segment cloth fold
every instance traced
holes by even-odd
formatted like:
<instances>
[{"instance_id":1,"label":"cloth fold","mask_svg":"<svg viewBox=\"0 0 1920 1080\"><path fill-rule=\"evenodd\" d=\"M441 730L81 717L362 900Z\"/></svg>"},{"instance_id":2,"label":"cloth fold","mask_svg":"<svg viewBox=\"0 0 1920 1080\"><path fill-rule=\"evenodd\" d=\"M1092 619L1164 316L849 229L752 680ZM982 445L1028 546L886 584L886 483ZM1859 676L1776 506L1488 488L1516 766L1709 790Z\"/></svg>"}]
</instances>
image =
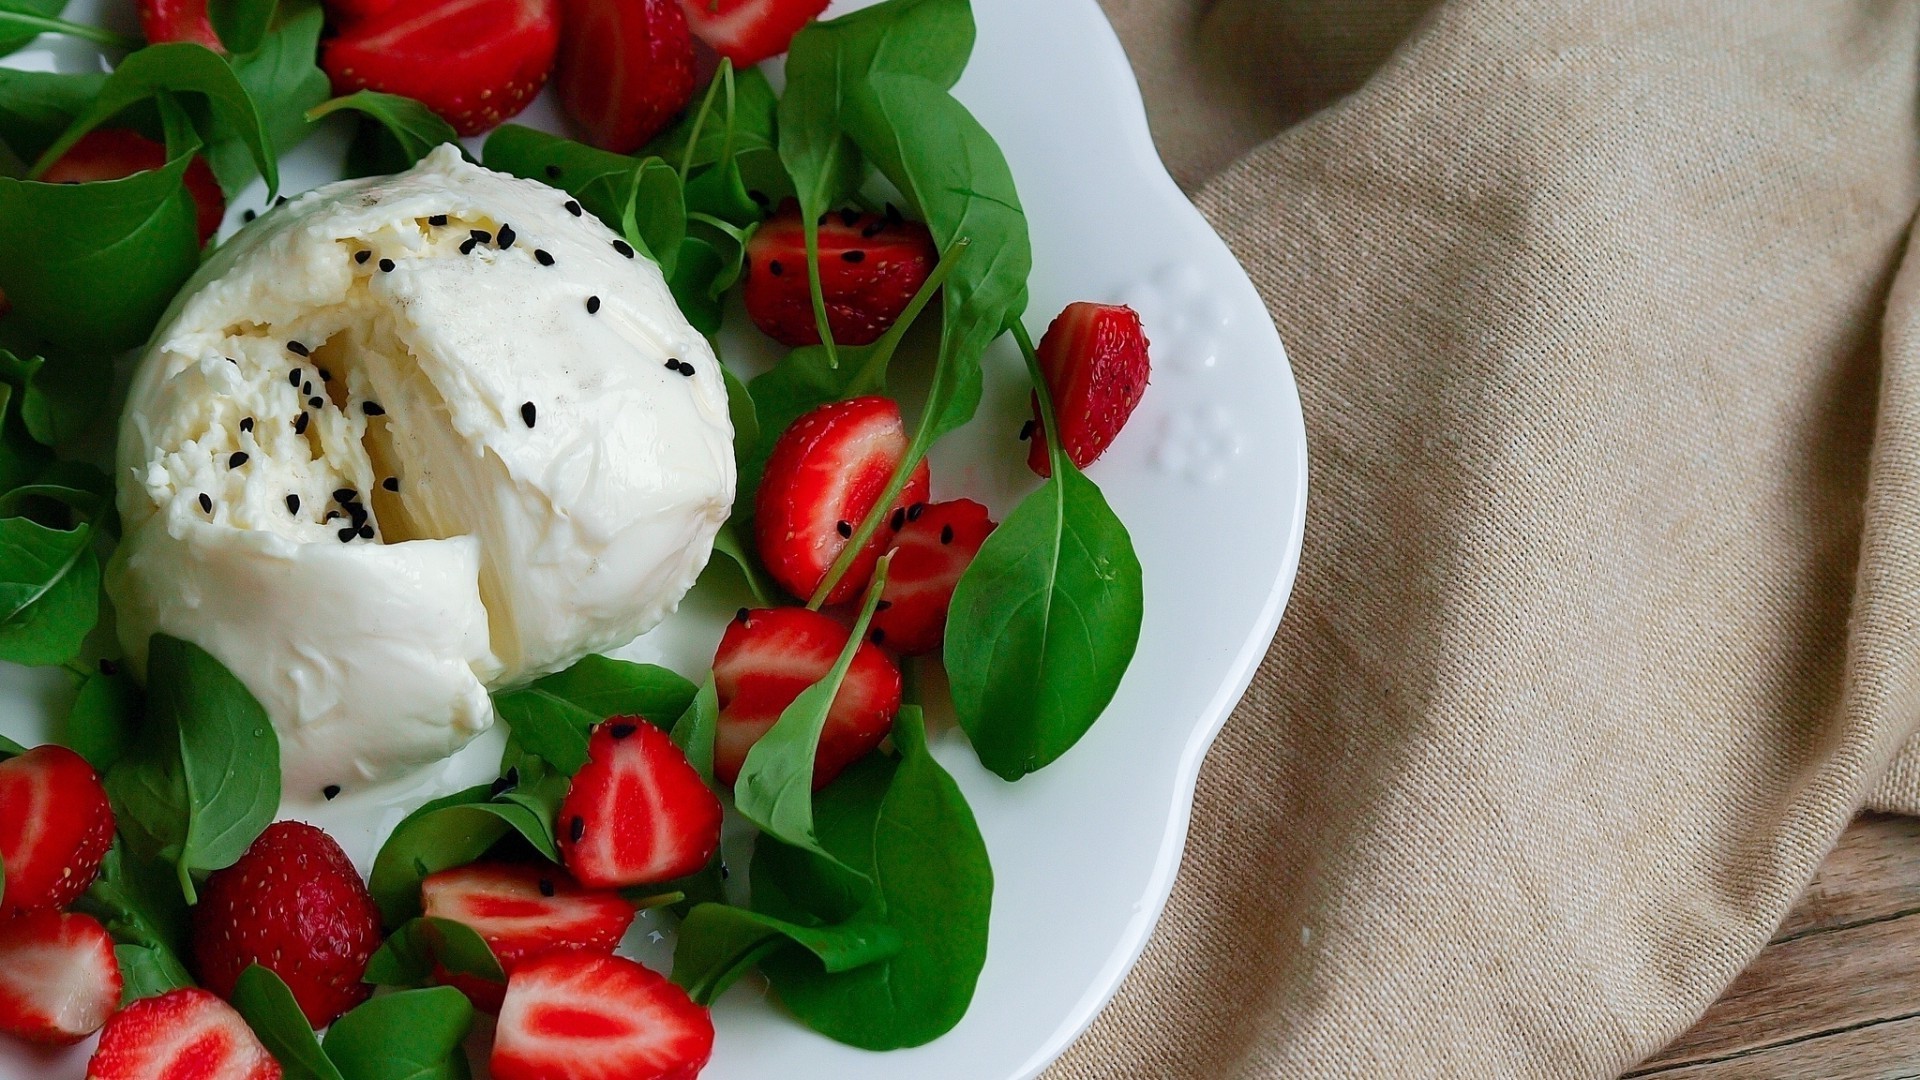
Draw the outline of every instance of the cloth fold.
<instances>
[{"instance_id":1,"label":"cloth fold","mask_svg":"<svg viewBox=\"0 0 1920 1080\"><path fill-rule=\"evenodd\" d=\"M1920 812L1920 493L1920 262L1907 254L1920 188L1920 6L1910 2L1755 4L1739 0L1618 0L1606 4L1349 0L1104 0L1141 75L1162 152L1267 298L1300 380L1312 459L1306 549L1293 601L1270 654L1204 767L1184 866L1159 932L1119 996L1047 1077L1614 1077L1685 1029L1761 947L1851 816L1864 805Z\"/></svg>"}]
</instances>

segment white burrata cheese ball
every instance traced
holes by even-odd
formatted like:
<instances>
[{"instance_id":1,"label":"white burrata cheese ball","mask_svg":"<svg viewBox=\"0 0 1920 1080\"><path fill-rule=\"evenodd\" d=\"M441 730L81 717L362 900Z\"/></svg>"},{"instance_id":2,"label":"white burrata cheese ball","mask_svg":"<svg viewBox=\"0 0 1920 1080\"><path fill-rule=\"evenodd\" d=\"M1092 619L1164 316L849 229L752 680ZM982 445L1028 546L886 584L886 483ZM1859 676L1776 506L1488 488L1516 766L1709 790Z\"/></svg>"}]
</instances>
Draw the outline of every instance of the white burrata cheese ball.
<instances>
[{"instance_id":1,"label":"white burrata cheese ball","mask_svg":"<svg viewBox=\"0 0 1920 1080\"><path fill-rule=\"evenodd\" d=\"M280 736L286 793L294 798L336 784L384 779L448 755L493 722L489 693L629 642L674 610L705 564L735 494L726 386L711 347L680 313L658 267L553 187L484 170L445 145L401 175L329 185L276 209L223 246L175 301L135 372L117 446L117 498L125 537L107 573L123 647L142 673L150 635L161 632L197 643L225 664L263 704Z\"/></svg>"}]
</instances>

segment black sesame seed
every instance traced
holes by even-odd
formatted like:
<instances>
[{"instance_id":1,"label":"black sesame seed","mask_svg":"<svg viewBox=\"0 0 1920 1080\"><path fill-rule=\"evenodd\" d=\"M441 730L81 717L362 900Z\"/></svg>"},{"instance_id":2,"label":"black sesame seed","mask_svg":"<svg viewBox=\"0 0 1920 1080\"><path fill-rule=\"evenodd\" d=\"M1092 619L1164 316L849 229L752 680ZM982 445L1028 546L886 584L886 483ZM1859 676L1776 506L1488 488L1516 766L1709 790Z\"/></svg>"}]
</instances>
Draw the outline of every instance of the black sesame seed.
<instances>
[{"instance_id":1,"label":"black sesame seed","mask_svg":"<svg viewBox=\"0 0 1920 1080\"><path fill-rule=\"evenodd\" d=\"M1034 420L1029 419L1023 423L1018 436L1020 441L1026 441L1030 439L1034 433L1036 425Z\"/></svg>"},{"instance_id":2,"label":"black sesame seed","mask_svg":"<svg viewBox=\"0 0 1920 1080\"><path fill-rule=\"evenodd\" d=\"M623 256L630 259L635 257L634 249L624 239L616 239L611 243L615 250Z\"/></svg>"},{"instance_id":3,"label":"black sesame seed","mask_svg":"<svg viewBox=\"0 0 1920 1080\"><path fill-rule=\"evenodd\" d=\"M286 196L282 195L277 197L274 204L276 208L284 204L288 201Z\"/></svg>"},{"instance_id":4,"label":"black sesame seed","mask_svg":"<svg viewBox=\"0 0 1920 1080\"><path fill-rule=\"evenodd\" d=\"M336 534L339 541L343 543L350 543L358 534L358 529L352 525L339 529Z\"/></svg>"},{"instance_id":5,"label":"black sesame seed","mask_svg":"<svg viewBox=\"0 0 1920 1080\"><path fill-rule=\"evenodd\" d=\"M246 417L240 422L239 429L244 433L248 433L253 431L255 427L255 421L253 417Z\"/></svg>"},{"instance_id":6,"label":"black sesame seed","mask_svg":"<svg viewBox=\"0 0 1920 1080\"><path fill-rule=\"evenodd\" d=\"M243 451L239 451L231 454L228 460L228 468L234 469L244 465L249 459L249 454Z\"/></svg>"},{"instance_id":7,"label":"black sesame seed","mask_svg":"<svg viewBox=\"0 0 1920 1080\"><path fill-rule=\"evenodd\" d=\"M358 535L364 539L372 539L375 534L373 528L369 525L362 524L358 530Z\"/></svg>"},{"instance_id":8,"label":"black sesame seed","mask_svg":"<svg viewBox=\"0 0 1920 1080\"><path fill-rule=\"evenodd\" d=\"M238 363L237 359L230 356L226 358L228 362L237 365Z\"/></svg>"},{"instance_id":9,"label":"black sesame seed","mask_svg":"<svg viewBox=\"0 0 1920 1080\"><path fill-rule=\"evenodd\" d=\"M538 881L538 888L541 895L548 898L555 896L556 892L556 888L554 883L551 879L543 878Z\"/></svg>"},{"instance_id":10,"label":"black sesame seed","mask_svg":"<svg viewBox=\"0 0 1920 1080\"><path fill-rule=\"evenodd\" d=\"M301 502L298 494L291 493L286 496L285 502L290 514L297 514L300 508Z\"/></svg>"},{"instance_id":11,"label":"black sesame seed","mask_svg":"<svg viewBox=\"0 0 1920 1080\"><path fill-rule=\"evenodd\" d=\"M870 630L869 637L872 643L877 645L884 644L886 636L884 629L875 627Z\"/></svg>"},{"instance_id":12,"label":"black sesame seed","mask_svg":"<svg viewBox=\"0 0 1920 1080\"><path fill-rule=\"evenodd\" d=\"M334 784L325 786L322 790L323 797L328 801L332 801L341 793L342 789L339 785Z\"/></svg>"},{"instance_id":13,"label":"black sesame seed","mask_svg":"<svg viewBox=\"0 0 1920 1080\"><path fill-rule=\"evenodd\" d=\"M381 416L385 414L385 409L378 402L368 401L363 403L362 408L365 415L370 416Z\"/></svg>"},{"instance_id":14,"label":"black sesame seed","mask_svg":"<svg viewBox=\"0 0 1920 1080\"><path fill-rule=\"evenodd\" d=\"M582 208L580 203L576 200L569 199L564 205L566 210L571 214L576 217L582 216Z\"/></svg>"},{"instance_id":15,"label":"black sesame seed","mask_svg":"<svg viewBox=\"0 0 1920 1080\"><path fill-rule=\"evenodd\" d=\"M759 205L764 207L771 205L771 200L767 194L757 189L749 189L747 193L750 199Z\"/></svg>"},{"instance_id":16,"label":"black sesame seed","mask_svg":"<svg viewBox=\"0 0 1920 1080\"><path fill-rule=\"evenodd\" d=\"M297 387L301 384L303 375L303 369L296 367L289 371L289 385Z\"/></svg>"},{"instance_id":17,"label":"black sesame seed","mask_svg":"<svg viewBox=\"0 0 1920 1080\"><path fill-rule=\"evenodd\" d=\"M491 242L493 238L491 232L484 230L474 229L469 232L470 239L482 244Z\"/></svg>"},{"instance_id":18,"label":"black sesame seed","mask_svg":"<svg viewBox=\"0 0 1920 1080\"><path fill-rule=\"evenodd\" d=\"M463 255L471 254L479 242L471 237L461 243L459 247L459 252Z\"/></svg>"},{"instance_id":19,"label":"black sesame seed","mask_svg":"<svg viewBox=\"0 0 1920 1080\"><path fill-rule=\"evenodd\" d=\"M297 435L304 435L309 425L310 417L308 413L302 411L293 422L293 426L294 430Z\"/></svg>"},{"instance_id":20,"label":"black sesame seed","mask_svg":"<svg viewBox=\"0 0 1920 1080\"><path fill-rule=\"evenodd\" d=\"M907 515L909 521L917 521L922 515L925 509L926 504L922 502L914 504L908 508Z\"/></svg>"},{"instance_id":21,"label":"black sesame seed","mask_svg":"<svg viewBox=\"0 0 1920 1080\"><path fill-rule=\"evenodd\" d=\"M777 277L782 276L783 272L782 264L777 260L771 260L768 265L768 270L771 275Z\"/></svg>"},{"instance_id":22,"label":"black sesame seed","mask_svg":"<svg viewBox=\"0 0 1920 1080\"><path fill-rule=\"evenodd\" d=\"M569 837L572 842L577 843L583 838L586 824L583 817L576 815L571 820L569 824Z\"/></svg>"},{"instance_id":23,"label":"black sesame seed","mask_svg":"<svg viewBox=\"0 0 1920 1080\"><path fill-rule=\"evenodd\" d=\"M864 261L866 257L866 251L855 249L843 252L841 256L842 260L851 264L858 264Z\"/></svg>"},{"instance_id":24,"label":"black sesame seed","mask_svg":"<svg viewBox=\"0 0 1920 1080\"><path fill-rule=\"evenodd\" d=\"M893 606L893 602L888 600L882 599L877 602L875 608L876 613L885 611L889 609Z\"/></svg>"},{"instance_id":25,"label":"black sesame seed","mask_svg":"<svg viewBox=\"0 0 1920 1080\"><path fill-rule=\"evenodd\" d=\"M396 266L392 259L383 258L378 263L379 269L383 272L392 272Z\"/></svg>"},{"instance_id":26,"label":"black sesame seed","mask_svg":"<svg viewBox=\"0 0 1920 1080\"><path fill-rule=\"evenodd\" d=\"M384 489L390 492L397 492L399 489L399 482L396 476L386 477L382 485Z\"/></svg>"},{"instance_id":27,"label":"black sesame seed","mask_svg":"<svg viewBox=\"0 0 1920 1080\"><path fill-rule=\"evenodd\" d=\"M683 360L679 367L679 373L683 376L690 377L695 374L695 370L692 364Z\"/></svg>"},{"instance_id":28,"label":"black sesame seed","mask_svg":"<svg viewBox=\"0 0 1920 1080\"><path fill-rule=\"evenodd\" d=\"M289 341L286 346L288 351L298 356L305 357L309 356L310 352L309 348L299 341Z\"/></svg>"},{"instance_id":29,"label":"black sesame seed","mask_svg":"<svg viewBox=\"0 0 1920 1080\"><path fill-rule=\"evenodd\" d=\"M102 675L110 677L116 675L119 669L118 665L112 660L104 657L98 660L98 669Z\"/></svg>"},{"instance_id":30,"label":"black sesame seed","mask_svg":"<svg viewBox=\"0 0 1920 1080\"><path fill-rule=\"evenodd\" d=\"M680 369L681 363L678 358L670 358L665 362L665 367L669 370L678 372Z\"/></svg>"},{"instance_id":31,"label":"black sesame seed","mask_svg":"<svg viewBox=\"0 0 1920 1080\"><path fill-rule=\"evenodd\" d=\"M851 208L840 210L840 219L844 227L850 228L859 222L861 215L859 211Z\"/></svg>"},{"instance_id":32,"label":"black sesame seed","mask_svg":"<svg viewBox=\"0 0 1920 1080\"><path fill-rule=\"evenodd\" d=\"M738 609L735 616L735 620L740 623L744 624L748 622L750 618L750 610L743 606Z\"/></svg>"},{"instance_id":33,"label":"black sesame seed","mask_svg":"<svg viewBox=\"0 0 1920 1080\"><path fill-rule=\"evenodd\" d=\"M329 510L323 519L323 524L327 524L339 519L343 516L338 510Z\"/></svg>"},{"instance_id":34,"label":"black sesame seed","mask_svg":"<svg viewBox=\"0 0 1920 1080\"><path fill-rule=\"evenodd\" d=\"M596 314L600 308L601 302L599 296L590 296L585 303L586 309L589 314Z\"/></svg>"},{"instance_id":35,"label":"black sesame seed","mask_svg":"<svg viewBox=\"0 0 1920 1080\"><path fill-rule=\"evenodd\" d=\"M620 723L609 727L609 734L616 741L625 739L633 735L637 730L637 725L630 723Z\"/></svg>"},{"instance_id":36,"label":"black sesame seed","mask_svg":"<svg viewBox=\"0 0 1920 1080\"><path fill-rule=\"evenodd\" d=\"M842 520L837 522L836 529L840 536L844 538L851 538L853 531L853 526L848 521Z\"/></svg>"},{"instance_id":37,"label":"black sesame seed","mask_svg":"<svg viewBox=\"0 0 1920 1080\"><path fill-rule=\"evenodd\" d=\"M257 212L251 209L247 209L242 215L243 223L250 223L258 218Z\"/></svg>"},{"instance_id":38,"label":"black sesame seed","mask_svg":"<svg viewBox=\"0 0 1920 1080\"><path fill-rule=\"evenodd\" d=\"M862 229L861 234L862 238L867 239L872 239L878 236L887 227L885 222L881 220L876 220Z\"/></svg>"},{"instance_id":39,"label":"black sesame seed","mask_svg":"<svg viewBox=\"0 0 1920 1080\"><path fill-rule=\"evenodd\" d=\"M352 502L357 498L357 490L350 488L336 489L333 493L333 499L337 502L344 504Z\"/></svg>"},{"instance_id":40,"label":"black sesame seed","mask_svg":"<svg viewBox=\"0 0 1920 1080\"><path fill-rule=\"evenodd\" d=\"M318 375L323 383L329 383L332 378L331 372L323 368L317 368Z\"/></svg>"},{"instance_id":41,"label":"black sesame seed","mask_svg":"<svg viewBox=\"0 0 1920 1080\"><path fill-rule=\"evenodd\" d=\"M343 507L348 513L350 521L357 527L362 525L368 520L369 514L365 506L357 502L347 504Z\"/></svg>"},{"instance_id":42,"label":"black sesame seed","mask_svg":"<svg viewBox=\"0 0 1920 1080\"><path fill-rule=\"evenodd\" d=\"M355 263L364 265L368 261L372 254L370 250L363 249L356 252L354 256Z\"/></svg>"},{"instance_id":43,"label":"black sesame seed","mask_svg":"<svg viewBox=\"0 0 1920 1080\"><path fill-rule=\"evenodd\" d=\"M308 402L309 406L314 409L320 409L324 407L325 403L325 399L317 395L308 398Z\"/></svg>"},{"instance_id":44,"label":"black sesame seed","mask_svg":"<svg viewBox=\"0 0 1920 1080\"><path fill-rule=\"evenodd\" d=\"M506 250L510 248L516 239L516 234L509 224L503 224L498 231L497 244L500 250Z\"/></svg>"},{"instance_id":45,"label":"black sesame seed","mask_svg":"<svg viewBox=\"0 0 1920 1080\"><path fill-rule=\"evenodd\" d=\"M445 214L431 215L428 220L430 226L437 227L442 227L448 225L448 215Z\"/></svg>"},{"instance_id":46,"label":"black sesame seed","mask_svg":"<svg viewBox=\"0 0 1920 1080\"><path fill-rule=\"evenodd\" d=\"M890 521L891 530L897 531L901 530L905 523L906 513L904 508L896 508L893 512Z\"/></svg>"},{"instance_id":47,"label":"black sesame seed","mask_svg":"<svg viewBox=\"0 0 1920 1080\"><path fill-rule=\"evenodd\" d=\"M544 266L553 266L555 261L552 255L543 249L535 249L534 254L537 262Z\"/></svg>"},{"instance_id":48,"label":"black sesame seed","mask_svg":"<svg viewBox=\"0 0 1920 1080\"><path fill-rule=\"evenodd\" d=\"M560 166L554 164L550 164L545 167L545 174L551 179L559 179L562 175L563 171Z\"/></svg>"},{"instance_id":49,"label":"black sesame seed","mask_svg":"<svg viewBox=\"0 0 1920 1080\"><path fill-rule=\"evenodd\" d=\"M312 384L310 380L302 382L301 393L304 395L311 395L313 390Z\"/></svg>"},{"instance_id":50,"label":"black sesame seed","mask_svg":"<svg viewBox=\"0 0 1920 1080\"><path fill-rule=\"evenodd\" d=\"M530 429L535 428L536 418L536 406L530 401L523 403L520 409L521 416L526 427Z\"/></svg>"},{"instance_id":51,"label":"black sesame seed","mask_svg":"<svg viewBox=\"0 0 1920 1080\"><path fill-rule=\"evenodd\" d=\"M210 514L213 509L213 503L211 497L207 493L201 492L198 497L198 501L202 511Z\"/></svg>"},{"instance_id":52,"label":"black sesame seed","mask_svg":"<svg viewBox=\"0 0 1920 1080\"><path fill-rule=\"evenodd\" d=\"M956 535L952 524L943 525L940 537L940 541L943 545L950 544Z\"/></svg>"}]
</instances>

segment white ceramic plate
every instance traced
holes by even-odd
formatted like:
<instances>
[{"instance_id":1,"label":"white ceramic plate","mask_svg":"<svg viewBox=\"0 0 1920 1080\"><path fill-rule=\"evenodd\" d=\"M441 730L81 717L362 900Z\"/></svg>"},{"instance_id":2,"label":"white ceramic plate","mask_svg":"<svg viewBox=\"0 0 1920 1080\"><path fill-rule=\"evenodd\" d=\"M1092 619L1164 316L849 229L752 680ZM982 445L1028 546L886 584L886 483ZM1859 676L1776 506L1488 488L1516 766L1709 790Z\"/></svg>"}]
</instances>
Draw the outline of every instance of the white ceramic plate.
<instances>
[{"instance_id":1,"label":"white ceramic plate","mask_svg":"<svg viewBox=\"0 0 1920 1080\"><path fill-rule=\"evenodd\" d=\"M1207 747L1245 689L1277 626L1298 562L1306 496L1306 449L1300 407L1285 353L1258 294L1226 248L1168 177L1154 150L1130 66L1095 0L973 0L980 31L973 60L956 92L1004 147L1030 218L1035 261L1027 321L1036 338L1063 305L1079 299L1131 303L1152 340L1153 384L1128 428L1090 472L1130 530L1145 572L1146 616L1137 656L1107 714L1075 749L1047 770L1010 785L985 772L948 718L934 716L934 752L967 793L991 853L996 880L989 955L970 1013L950 1035L922 1048L880 1055L839 1046L793 1022L750 978L717 1005L718 1045L706 1079L1026 1080L1061 1053L1112 995L1144 946L1169 892L1183 847L1197 771ZM1024 370L1004 338L989 355L985 398L977 419L934 449L935 496L981 499L1001 518L1034 483L1015 435L1028 414ZM419 800L494 776L499 740L487 736L426 777L332 805L286 809L330 829L363 869L394 822ZM721 570L668 623L620 653L698 676L709 661L726 617L740 602ZM0 670L0 731L31 745L63 711L72 688L61 671ZM0 1040L0 1080L78 1080L87 1049L33 1054ZM282 165L289 192L330 180L343 143L336 130L318 136ZM9 66L86 71L100 62L89 46L46 38L6 61ZM727 361L750 373L777 358L769 343L750 330L722 338ZM664 967L672 931L656 917L637 922L631 951ZM120 0L75 0L67 17L136 29ZM544 99L519 121L559 130L551 102ZM747 853L730 841L731 863L743 867ZM260 205L258 191L231 210ZM728 325L748 325L736 309Z\"/></svg>"}]
</instances>

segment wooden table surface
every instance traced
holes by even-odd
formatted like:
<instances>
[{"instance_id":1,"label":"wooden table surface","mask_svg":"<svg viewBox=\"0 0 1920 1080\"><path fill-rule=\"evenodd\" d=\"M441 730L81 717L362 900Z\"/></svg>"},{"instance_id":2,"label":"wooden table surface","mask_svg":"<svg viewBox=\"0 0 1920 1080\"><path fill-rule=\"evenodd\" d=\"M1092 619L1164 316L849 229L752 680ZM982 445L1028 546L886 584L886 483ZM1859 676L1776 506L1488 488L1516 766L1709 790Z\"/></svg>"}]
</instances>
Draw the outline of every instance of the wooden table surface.
<instances>
[{"instance_id":1,"label":"wooden table surface","mask_svg":"<svg viewBox=\"0 0 1920 1080\"><path fill-rule=\"evenodd\" d=\"M1867 815L1849 829L1769 944L1695 1026L1627 1076L1666 1080L1920 1080L1920 820Z\"/></svg>"}]
</instances>

